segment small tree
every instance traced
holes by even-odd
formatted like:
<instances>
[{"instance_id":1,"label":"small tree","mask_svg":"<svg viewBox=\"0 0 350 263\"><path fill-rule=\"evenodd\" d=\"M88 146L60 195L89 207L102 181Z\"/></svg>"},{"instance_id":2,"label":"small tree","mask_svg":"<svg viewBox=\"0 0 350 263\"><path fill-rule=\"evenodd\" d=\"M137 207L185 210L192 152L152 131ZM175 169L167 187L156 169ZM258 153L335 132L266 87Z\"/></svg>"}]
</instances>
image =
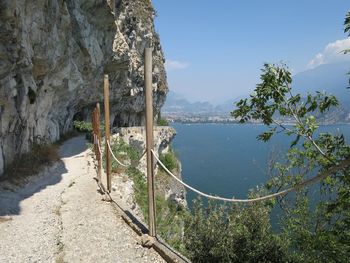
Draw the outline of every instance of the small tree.
<instances>
[{"instance_id":1,"label":"small tree","mask_svg":"<svg viewBox=\"0 0 350 263\"><path fill-rule=\"evenodd\" d=\"M303 95L293 94L291 73L285 65L265 64L262 70L261 81L249 98L240 100L236 105L237 109L231 114L243 124L253 120L261 120L269 129L258 136L259 140L268 141L275 133L285 133L291 140L286 157L273 165L273 175L263 188L251 193L251 197L261 196L268 192L277 191L284 188L296 186L301 182L313 176L312 182L320 181L316 198L309 191L309 187L297 188L296 194L286 197L279 197L277 200L283 212L281 220L282 232L278 234L272 232L269 217L274 201L256 203L246 206L225 204L221 205L210 202L207 208L199 200L194 204L193 215L186 220L184 241L190 258L195 262L348 262L350 255L350 146L346 143L343 134L320 133L316 116L326 113L330 108L339 106L338 100L332 95L319 92ZM350 11L345 18L345 32L350 32ZM284 125L286 119L294 125Z\"/></svg>"},{"instance_id":2,"label":"small tree","mask_svg":"<svg viewBox=\"0 0 350 263\"><path fill-rule=\"evenodd\" d=\"M314 95L308 93L304 99L300 94L293 95L291 86L292 82L291 74L284 65L280 66L265 63L261 76L262 83L258 84L254 92L249 99L243 99L237 103L237 109L231 114L243 123L253 120L261 120L270 129L257 137L260 140L267 141L276 133L284 132L287 136L292 136L291 146L286 159L274 165L276 176L266 185L268 189L279 189L295 185L315 174L325 171L336 165L343 164L339 170L330 174L321 181L318 200L310 201L311 196L308 192L308 188L298 189L295 198L288 199L280 198L279 202L285 212L282 222L285 238L290 239L293 260L299 261L316 262L334 261L345 262L350 255L350 170L348 166L350 162L350 148L346 143L342 134L335 135L328 133L317 133L319 125L315 116L321 114L338 105L338 101L334 96L318 92ZM293 125L289 126L282 124L285 119L294 121ZM311 205L316 201L316 206Z\"/></svg>"}]
</instances>

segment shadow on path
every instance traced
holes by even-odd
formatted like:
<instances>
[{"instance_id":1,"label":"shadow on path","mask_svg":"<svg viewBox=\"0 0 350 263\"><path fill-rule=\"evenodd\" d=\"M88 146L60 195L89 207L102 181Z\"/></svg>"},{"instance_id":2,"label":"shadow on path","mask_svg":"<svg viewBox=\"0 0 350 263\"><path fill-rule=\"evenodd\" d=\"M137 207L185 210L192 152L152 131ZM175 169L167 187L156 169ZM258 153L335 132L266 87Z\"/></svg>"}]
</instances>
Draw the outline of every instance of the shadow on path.
<instances>
[{"instance_id":1,"label":"shadow on path","mask_svg":"<svg viewBox=\"0 0 350 263\"><path fill-rule=\"evenodd\" d=\"M82 136L75 137L66 141L59 149L59 152L60 158L68 158L76 156L82 153L87 149L87 145L86 144L87 142L85 138L85 135L80 135Z\"/></svg>"},{"instance_id":2,"label":"shadow on path","mask_svg":"<svg viewBox=\"0 0 350 263\"><path fill-rule=\"evenodd\" d=\"M20 202L41 191L51 185L55 185L62 181L62 175L69 176L68 171L63 159L78 156L84 152L87 148L84 136L79 136L70 139L63 143L59 148L59 152L61 159L50 167L44 168L46 169L37 175L29 177L29 183L23 186L18 186L6 181L0 182L0 216L4 216L19 215L21 212Z\"/></svg>"}]
</instances>

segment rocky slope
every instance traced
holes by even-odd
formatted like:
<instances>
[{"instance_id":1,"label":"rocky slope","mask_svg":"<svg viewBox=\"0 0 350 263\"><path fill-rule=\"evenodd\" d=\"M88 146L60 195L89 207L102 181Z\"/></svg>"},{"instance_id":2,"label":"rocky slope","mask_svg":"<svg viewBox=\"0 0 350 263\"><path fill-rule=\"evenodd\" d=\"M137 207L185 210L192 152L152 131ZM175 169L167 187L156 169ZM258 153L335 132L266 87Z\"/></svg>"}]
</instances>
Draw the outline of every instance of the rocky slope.
<instances>
[{"instance_id":1,"label":"rocky slope","mask_svg":"<svg viewBox=\"0 0 350 263\"><path fill-rule=\"evenodd\" d=\"M153 44L154 71L153 81L155 114L157 114L164 101L167 90L166 76L164 68L164 59L158 36L155 32L153 23L154 11L149 0L52 0L24 1L2 0L0 4L0 175L16 155L30 150L32 144L42 140L55 141L64 133L71 130L73 119L88 119L91 105L98 101L102 101L102 87L103 73L109 73L111 92L111 113L112 123L116 126L130 126L142 124L144 103L143 90L143 49L150 40Z\"/></svg>"},{"instance_id":2,"label":"rocky slope","mask_svg":"<svg viewBox=\"0 0 350 263\"><path fill-rule=\"evenodd\" d=\"M120 128L115 130L115 134L113 136L112 143L116 141L120 138L137 151L141 157L136 167L140 172L146 176L147 172L147 166L145 150L146 148L146 136L144 127L130 127L128 128ZM155 165L155 182L156 192L165 198L187 209L186 193L186 189L164 172L162 174L159 165ZM176 134L175 128L164 126L158 126L154 128L154 149L158 156L164 155L170 151L171 142ZM131 179L122 174L122 176L119 174L112 179L114 180L113 184L118 190L119 198L124 198L129 206L133 208L137 208L136 202L133 197L133 183ZM181 172L181 165L178 160L179 167L178 171L172 171L179 179L182 179ZM136 214L142 217L139 209Z\"/></svg>"},{"instance_id":3,"label":"rocky slope","mask_svg":"<svg viewBox=\"0 0 350 263\"><path fill-rule=\"evenodd\" d=\"M147 216L148 212L147 189L146 156L141 154L145 151L146 144L145 139L145 131L144 127L117 128L112 139L112 147L117 156L123 163L129 166L126 168L121 166L112 161L112 190L111 195L116 202L140 221L147 225L148 221ZM155 173L154 184L156 204L155 210L156 214L157 235L163 239L174 249L181 249L181 245L184 239L184 228L186 211L188 211L186 199L186 189L178 182L164 171L158 164L154 163L155 167ZM171 127L158 126L154 128L154 151L165 160L170 160L164 157L169 154L176 158L171 149L170 144L175 134L175 130ZM181 179L181 166L178 160L178 167L169 168L177 178ZM125 145L125 143L129 146L121 147L126 150L117 150L119 145ZM138 153L135 159L134 150ZM169 165L170 161L162 161Z\"/></svg>"}]
</instances>

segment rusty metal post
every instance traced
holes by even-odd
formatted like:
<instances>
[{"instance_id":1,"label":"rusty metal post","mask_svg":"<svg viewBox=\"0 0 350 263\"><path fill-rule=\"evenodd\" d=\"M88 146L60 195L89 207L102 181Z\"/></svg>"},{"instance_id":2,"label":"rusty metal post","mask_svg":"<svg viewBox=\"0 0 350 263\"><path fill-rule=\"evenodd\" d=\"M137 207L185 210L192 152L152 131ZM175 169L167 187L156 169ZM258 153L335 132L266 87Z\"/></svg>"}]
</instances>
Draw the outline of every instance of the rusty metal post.
<instances>
[{"instance_id":1,"label":"rusty metal post","mask_svg":"<svg viewBox=\"0 0 350 263\"><path fill-rule=\"evenodd\" d=\"M145 63L144 67L145 89L146 118L146 142L147 164L147 173L148 195L149 235L154 237L156 236L155 211L155 203L154 180L154 161L151 150L152 150L154 146L153 137L153 107L152 84L152 48L146 46L145 51Z\"/></svg>"},{"instance_id":2,"label":"rusty metal post","mask_svg":"<svg viewBox=\"0 0 350 263\"><path fill-rule=\"evenodd\" d=\"M109 79L107 74L105 74L104 77L104 99L105 119L105 140L106 146L105 144L106 164L107 185L107 189L110 193L111 191L111 154L110 154L108 145L106 145L110 143L110 121L109 100Z\"/></svg>"}]
</instances>

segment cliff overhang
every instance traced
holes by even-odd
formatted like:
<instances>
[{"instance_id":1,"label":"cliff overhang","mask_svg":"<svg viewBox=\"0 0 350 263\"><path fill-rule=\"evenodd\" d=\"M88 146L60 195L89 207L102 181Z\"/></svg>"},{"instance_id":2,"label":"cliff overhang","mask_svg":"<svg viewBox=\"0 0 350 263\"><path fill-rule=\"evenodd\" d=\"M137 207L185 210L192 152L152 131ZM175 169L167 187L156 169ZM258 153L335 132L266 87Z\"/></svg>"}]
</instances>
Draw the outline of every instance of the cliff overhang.
<instances>
[{"instance_id":1,"label":"cliff overhang","mask_svg":"<svg viewBox=\"0 0 350 263\"><path fill-rule=\"evenodd\" d=\"M42 141L53 142L59 139L61 135L72 129L72 124L75 119L83 120L89 118L92 105L103 100L102 87L104 72L109 74L111 92L111 119L114 126L129 126L142 125L144 104L143 87L143 49L150 40L153 44L153 72L154 110L157 115L164 101L168 89L164 64L164 58L158 34L154 30L154 12L150 1L136 0L111 1L107 0L87 0L19 1L5 0L0 2L0 150L0 175L17 155L29 151L38 140Z\"/></svg>"}]
</instances>

